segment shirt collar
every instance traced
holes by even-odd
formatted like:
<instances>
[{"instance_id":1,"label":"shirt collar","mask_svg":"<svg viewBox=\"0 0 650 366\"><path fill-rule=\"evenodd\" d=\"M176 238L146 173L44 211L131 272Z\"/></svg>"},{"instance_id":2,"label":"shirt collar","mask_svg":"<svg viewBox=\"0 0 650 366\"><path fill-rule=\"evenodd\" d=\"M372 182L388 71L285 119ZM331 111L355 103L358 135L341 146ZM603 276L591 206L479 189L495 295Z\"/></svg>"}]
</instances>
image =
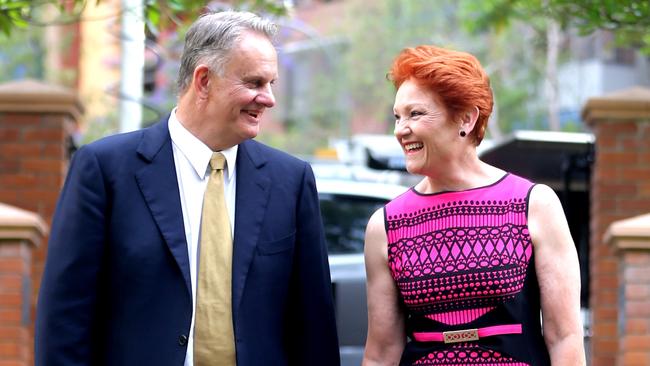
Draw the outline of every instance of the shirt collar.
<instances>
[{"instance_id":1,"label":"shirt collar","mask_svg":"<svg viewBox=\"0 0 650 366\"><path fill-rule=\"evenodd\" d=\"M190 163L199 178L204 179L209 173L209 164L213 151L206 145L183 126L176 116L176 107L170 114L168 123L170 136L173 142ZM234 176L238 145L232 147L221 151L226 159L226 180Z\"/></svg>"}]
</instances>

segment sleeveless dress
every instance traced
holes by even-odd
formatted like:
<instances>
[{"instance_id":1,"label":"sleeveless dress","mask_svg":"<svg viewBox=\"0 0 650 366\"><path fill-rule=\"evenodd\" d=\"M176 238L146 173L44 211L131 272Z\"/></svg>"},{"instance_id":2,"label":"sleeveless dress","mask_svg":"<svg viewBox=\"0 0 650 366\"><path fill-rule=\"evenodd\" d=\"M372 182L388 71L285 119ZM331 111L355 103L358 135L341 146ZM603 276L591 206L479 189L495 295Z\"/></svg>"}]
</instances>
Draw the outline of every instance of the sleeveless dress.
<instances>
[{"instance_id":1,"label":"sleeveless dress","mask_svg":"<svg viewBox=\"0 0 650 366\"><path fill-rule=\"evenodd\" d=\"M388 264L401 296L401 302L407 315L407 332L409 339L399 365L475 366L539 366L550 365L549 355L543 339L540 321L539 288L535 272L533 248L527 225L528 201L533 184L525 179L512 174L505 174L500 180L490 185L463 191L453 191L422 195L412 188L387 204L384 211L388 245Z\"/></svg>"}]
</instances>

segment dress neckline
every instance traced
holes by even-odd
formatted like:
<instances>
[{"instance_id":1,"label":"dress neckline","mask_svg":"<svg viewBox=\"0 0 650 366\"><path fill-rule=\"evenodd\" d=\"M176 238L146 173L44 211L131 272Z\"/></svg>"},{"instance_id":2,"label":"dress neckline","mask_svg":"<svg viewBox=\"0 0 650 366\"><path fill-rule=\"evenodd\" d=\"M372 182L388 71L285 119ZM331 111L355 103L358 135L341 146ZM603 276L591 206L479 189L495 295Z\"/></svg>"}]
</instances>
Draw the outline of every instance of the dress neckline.
<instances>
[{"instance_id":1,"label":"dress neckline","mask_svg":"<svg viewBox=\"0 0 650 366\"><path fill-rule=\"evenodd\" d=\"M466 189L460 190L446 190L438 192L430 193L422 193L417 191L413 185L409 190L418 195L427 197L445 194L454 193L462 193L492 187L497 185L506 179L511 173L507 172L494 182L486 185Z\"/></svg>"}]
</instances>

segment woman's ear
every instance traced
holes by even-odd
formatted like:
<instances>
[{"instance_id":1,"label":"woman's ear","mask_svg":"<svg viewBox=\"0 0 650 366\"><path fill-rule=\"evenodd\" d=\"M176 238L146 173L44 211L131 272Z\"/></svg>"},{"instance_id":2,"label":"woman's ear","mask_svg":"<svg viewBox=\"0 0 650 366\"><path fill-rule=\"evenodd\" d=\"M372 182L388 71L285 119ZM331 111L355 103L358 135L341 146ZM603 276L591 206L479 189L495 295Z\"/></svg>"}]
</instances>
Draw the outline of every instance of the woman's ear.
<instances>
[{"instance_id":1,"label":"woman's ear","mask_svg":"<svg viewBox=\"0 0 650 366\"><path fill-rule=\"evenodd\" d=\"M479 111L478 107L474 106L464 113L462 114L460 130L464 131L468 134L473 130L475 126L479 116Z\"/></svg>"}]
</instances>

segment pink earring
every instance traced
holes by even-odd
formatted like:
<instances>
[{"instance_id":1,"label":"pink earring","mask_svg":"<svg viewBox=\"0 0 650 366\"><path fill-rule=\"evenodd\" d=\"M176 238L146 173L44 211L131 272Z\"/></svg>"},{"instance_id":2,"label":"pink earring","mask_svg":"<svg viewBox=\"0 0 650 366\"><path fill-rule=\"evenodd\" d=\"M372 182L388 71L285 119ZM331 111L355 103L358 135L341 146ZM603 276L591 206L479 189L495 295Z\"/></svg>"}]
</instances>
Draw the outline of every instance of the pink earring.
<instances>
[{"instance_id":1,"label":"pink earring","mask_svg":"<svg viewBox=\"0 0 650 366\"><path fill-rule=\"evenodd\" d=\"M459 137L464 137L466 136L466 132L464 130L460 130L459 135L461 136Z\"/></svg>"}]
</instances>

